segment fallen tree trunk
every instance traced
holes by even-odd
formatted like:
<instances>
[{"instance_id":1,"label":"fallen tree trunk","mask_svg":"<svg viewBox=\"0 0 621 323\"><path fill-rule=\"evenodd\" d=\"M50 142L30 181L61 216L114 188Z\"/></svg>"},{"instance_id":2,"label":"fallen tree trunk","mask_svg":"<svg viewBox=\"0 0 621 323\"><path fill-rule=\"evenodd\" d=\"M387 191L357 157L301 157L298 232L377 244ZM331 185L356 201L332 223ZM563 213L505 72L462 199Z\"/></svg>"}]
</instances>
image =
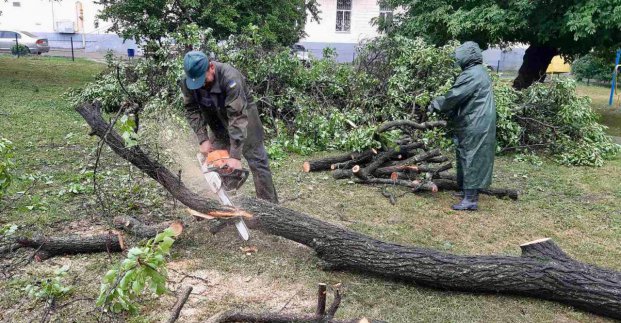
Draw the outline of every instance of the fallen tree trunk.
<instances>
[{"instance_id":1,"label":"fallen tree trunk","mask_svg":"<svg viewBox=\"0 0 621 323\"><path fill-rule=\"evenodd\" d=\"M16 239L16 243L22 247L26 247L36 249L35 258L39 261L59 255L105 252L121 252L124 248L123 239L121 235L116 233L110 232L111 233L89 236L84 236L74 235L63 237L39 237L31 238L21 237Z\"/></svg>"},{"instance_id":2,"label":"fallen tree trunk","mask_svg":"<svg viewBox=\"0 0 621 323\"><path fill-rule=\"evenodd\" d=\"M559 256L560 247L537 248L532 246L541 243L554 244L549 240L522 245L529 250L522 257L506 256L470 256L456 255L430 249L395 244L381 241L287 208L257 199L240 196L234 199L234 203L239 207L250 224L266 233L282 237L305 245L315 250L316 254L331 268L347 269L357 272L382 276L441 289L483 293L502 293L528 296L562 302L595 313L621 320L621 273L588 265ZM225 216L241 213L237 210L223 207L190 191L164 167L146 156L138 147L126 148L120 136L104 122L96 106L85 104L77 109L92 128L92 133L99 136L118 154L132 163L161 184L177 199L191 208L210 215Z\"/></svg>"}]
</instances>

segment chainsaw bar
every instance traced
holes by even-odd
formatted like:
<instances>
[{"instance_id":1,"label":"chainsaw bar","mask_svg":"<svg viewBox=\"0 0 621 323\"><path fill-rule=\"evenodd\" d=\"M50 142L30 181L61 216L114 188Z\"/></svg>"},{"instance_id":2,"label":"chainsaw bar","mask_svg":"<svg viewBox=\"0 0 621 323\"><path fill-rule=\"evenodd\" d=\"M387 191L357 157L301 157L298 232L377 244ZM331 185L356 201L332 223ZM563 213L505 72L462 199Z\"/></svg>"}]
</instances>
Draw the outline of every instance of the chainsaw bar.
<instances>
[{"instance_id":1,"label":"chainsaw bar","mask_svg":"<svg viewBox=\"0 0 621 323\"><path fill-rule=\"evenodd\" d=\"M234 206L222 184L222 180L220 175L217 170L204 164L205 158L202 153L198 153L197 158L199 162L201 170L207 183L209 190L213 193L217 195L222 205L229 206ZM234 223L237 230L241 238L246 241L249 239L249 232L243 218L239 217Z\"/></svg>"}]
</instances>

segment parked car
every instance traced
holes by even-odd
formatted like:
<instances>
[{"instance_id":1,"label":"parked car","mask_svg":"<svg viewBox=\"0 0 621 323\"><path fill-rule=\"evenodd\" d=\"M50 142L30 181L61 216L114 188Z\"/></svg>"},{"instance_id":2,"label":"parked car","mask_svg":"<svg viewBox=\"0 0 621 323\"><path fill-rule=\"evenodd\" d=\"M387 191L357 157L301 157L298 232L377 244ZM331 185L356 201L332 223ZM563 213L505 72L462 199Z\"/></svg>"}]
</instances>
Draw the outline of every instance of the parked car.
<instances>
[{"instance_id":1,"label":"parked car","mask_svg":"<svg viewBox=\"0 0 621 323\"><path fill-rule=\"evenodd\" d=\"M309 58L309 54L308 52L304 46L300 44L295 44L290 47L292 55L293 55L298 58L301 62L305 64L305 65L310 63Z\"/></svg>"},{"instance_id":2,"label":"parked car","mask_svg":"<svg viewBox=\"0 0 621 323\"><path fill-rule=\"evenodd\" d=\"M0 51L10 51L12 47L16 45L16 36L19 44L26 46L31 54L39 54L49 52L50 47L46 38L42 38L35 35L31 33L23 31L5 30L0 30Z\"/></svg>"}]
</instances>

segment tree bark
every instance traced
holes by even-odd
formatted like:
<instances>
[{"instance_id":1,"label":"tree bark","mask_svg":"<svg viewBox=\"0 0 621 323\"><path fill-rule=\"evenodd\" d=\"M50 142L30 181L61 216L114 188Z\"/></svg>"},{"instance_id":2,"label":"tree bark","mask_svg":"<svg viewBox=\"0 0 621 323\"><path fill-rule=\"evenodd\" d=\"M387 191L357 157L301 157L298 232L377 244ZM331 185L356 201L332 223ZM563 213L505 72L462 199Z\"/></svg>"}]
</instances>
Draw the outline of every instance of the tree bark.
<instances>
[{"instance_id":1,"label":"tree bark","mask_svg":"<svg viewBox=\"0 0 621 323\"><path fill-rule=\"evenodd\" d=\"M60 255L106 252L119 252L123 250L124 246L122 236L116 233L110 232L111 233L89 236L82 236L74 235L62 237L43 237L43 236L31 238L21 237L16 239L16 243L23 247L33 248L37 250L35 256L37 260L42 260Z\"/></svg>"},{"instance_id":2,"label":"tree bark","mask_svg":"<svg viewBox=\"0 0 621 323\"><path fill-rule=\"evenodd\" d=\"M337 180L346 179L353 177L353 173L351 169L337 169L332 172L332 174L333 178Z\"/></svg>"},{"instance_id":3,"label":"tree bark","mask_svg":"<svg viewBox=\"0 0 621 323\"><path fill-rule=\"evenodd\" d=\"M529 87L533 82L543 82L545 79L546 71L554 56L558 55L558 49L543 45L530 45L526 51L523 60L523 62L520 68L517 76L513 83L513 87L518 90L521 90Z\"/></svg>"},{"instance_id":4,"label":"tree bark","mask_svg":"<svg viewBox=\"0 0 621 323\"><path fill-rule=\"evenodd\" d=\"M621 273L588 265L551 254L552 248L536 248L531 245L523 256L472 256L456 255L430 249L384 242L340 226L334 225L302 213L261 200L240 196L232 200L240 210L223 207L190 191L171 174L173 180L163 179L156 175L168 176L169 171L148 158L138 147L126 148L119 135L104 122L98 110L89 104L77 108L92 128L92 133L100 136L117 153L144 171L165 187L179 201L200 212L217 216L229 216L242 213L252 226L267 233L285 238L315 249L316 255L332 268L345 269L356 272L381 276L441 289L481 293L500 293L513 294L557 301L598 314L621 319Z\"/></svg>"}]
</instances>

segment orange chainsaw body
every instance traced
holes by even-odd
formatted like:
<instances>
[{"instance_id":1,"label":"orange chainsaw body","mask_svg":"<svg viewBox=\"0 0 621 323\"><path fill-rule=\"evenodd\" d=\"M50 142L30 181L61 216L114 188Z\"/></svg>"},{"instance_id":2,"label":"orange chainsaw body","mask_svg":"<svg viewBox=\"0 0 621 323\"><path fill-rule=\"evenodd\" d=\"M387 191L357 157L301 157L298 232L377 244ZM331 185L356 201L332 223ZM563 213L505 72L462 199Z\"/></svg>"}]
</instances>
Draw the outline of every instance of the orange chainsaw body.
<instances>
[{"instance_id":1,"label":"orange chainsaw body","mask_svg":"<svg viewBox=\"0 0 621 323\"><path fill-rule=\"evenodd\" d=\"M220 176L225 189L227 191L239 189L246 180L249 174L248 170L244 169L230 169L226 164L227 159L231 158L228 150L213 150L215 151L209 152L205 161L206 166L213 171L216 171Z\"/></svg>"},{"instance_id":2,"label":"orange chainsaw body","mask_svg":"<svg viewBox=\"0 0 621 323\"><path fill-rule=\"evenodd\" d=\"M215 150L213 151L208 153L207 157L206 162L207 165L212 167L221 168L226 164L226 160L230 157L229 152L226 150Z\"/></svg>"}]
</instances>

